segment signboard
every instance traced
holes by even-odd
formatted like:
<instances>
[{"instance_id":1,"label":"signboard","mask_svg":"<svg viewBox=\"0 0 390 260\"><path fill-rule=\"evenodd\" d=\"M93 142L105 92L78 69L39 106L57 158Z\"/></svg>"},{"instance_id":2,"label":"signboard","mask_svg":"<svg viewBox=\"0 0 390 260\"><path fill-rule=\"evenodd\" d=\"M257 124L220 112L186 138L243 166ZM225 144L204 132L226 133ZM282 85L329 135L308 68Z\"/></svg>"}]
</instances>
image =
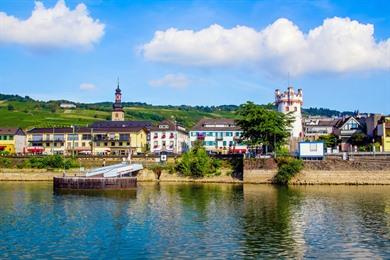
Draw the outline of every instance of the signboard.
<instances>
[{"instance_id":1,"label":"signboard","mask_svg":"<svg viewBox=\"0 0 390 260\"><path fill-rule=\"evenodd\" d=\"M324 142L300 142L299 145L299 157L303 159L323 159L324 155Z\"/></svg>"}]
</instances>

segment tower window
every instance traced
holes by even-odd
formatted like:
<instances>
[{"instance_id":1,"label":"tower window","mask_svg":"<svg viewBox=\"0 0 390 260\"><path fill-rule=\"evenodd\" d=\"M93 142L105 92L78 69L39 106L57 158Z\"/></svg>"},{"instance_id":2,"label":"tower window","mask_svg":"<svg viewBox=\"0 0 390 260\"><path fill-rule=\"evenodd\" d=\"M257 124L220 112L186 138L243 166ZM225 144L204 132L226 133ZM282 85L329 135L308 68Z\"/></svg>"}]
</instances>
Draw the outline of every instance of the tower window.
<instances>
[{"instance_id":1,"label":"tower window","mask_svg":"<svg viewBox=\"0 0 390 260\"><path fill-rule=\"evenodd\" d=\"M289 107L287 105L286 107L286 111L289 111Z\"/></svg>"}]
</instances>

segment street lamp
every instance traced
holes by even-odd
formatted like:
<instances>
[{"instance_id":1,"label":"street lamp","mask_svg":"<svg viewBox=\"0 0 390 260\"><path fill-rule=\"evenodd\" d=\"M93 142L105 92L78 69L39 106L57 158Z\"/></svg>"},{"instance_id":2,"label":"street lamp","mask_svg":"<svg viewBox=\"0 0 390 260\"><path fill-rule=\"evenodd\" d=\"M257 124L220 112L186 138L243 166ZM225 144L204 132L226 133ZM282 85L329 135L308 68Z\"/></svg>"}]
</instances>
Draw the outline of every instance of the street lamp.
<instances>
[{"instance_id":1,"label":"street lamp","mask_svg":"<svg viewBox=\"0 0 390 260\"><path fill-rule=\"evenodd\" d=\"M172 115L171 117L173 121L174 119L174 130L175 128L174 132L175 136L174 146L175 154L178 154L177 147L177 123L175 117Z\"/></svg>"},{"instance_id":2,"label":"street lamp","mask_svg":"<svg viewBox=\"0 0 390 260\"><path fill-rule=\"evenodd\" d=\"M72 158L74 158L74 153L75 139L75 126L73 125L71 125L72 129L73 129L72 134Z\"/></svg>"}]
</instances>

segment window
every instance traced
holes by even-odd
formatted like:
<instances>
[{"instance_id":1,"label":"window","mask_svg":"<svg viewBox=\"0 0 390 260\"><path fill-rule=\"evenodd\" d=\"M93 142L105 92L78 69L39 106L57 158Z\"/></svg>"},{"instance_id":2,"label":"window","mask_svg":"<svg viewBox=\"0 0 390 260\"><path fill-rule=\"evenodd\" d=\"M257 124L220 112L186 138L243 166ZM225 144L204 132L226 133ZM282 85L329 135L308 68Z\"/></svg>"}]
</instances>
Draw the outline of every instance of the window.
<instances>
[{"instance_id":1,"label":"window","mask_svg":"<svg viewBox=\"0 0 390 260\"><path fill-rule=\"evenodd\" d=\"M82 142L82 147L85 147L86 145L86 143L84 142Z\"/></svg>"},{"instance_id":2,"label":"window","mask_svg":"<svg viewBox=\"0 0 390 260\"><path fill-rule=\"evenodd\" d=\"M119 136L119 140L122 141L128 141L129 139L129 134L120 134Z\"/></svg>"},{"instance_id":3,"label":"window","mask_svg":"<svg viewBox=\"0 0 390 260\"><path fill-rule=\"evenodd\" d=\"M226 146L227 145L227 141L223 141L223 146Z\"/></svg>"},{"instance_id":4,"label":"window","mask_svg":"<svg viewBox=\"0 0 390 260\"><path fill-rule=\"evenodd\" d=\"M54 134L54 140L57 141L64 141L64 134Z\"/></svg>"},{"instance_id":5,"label":"window","mask_svg":"<svg viewBox=\"0 0 390 260\"><path fill-rule=\"evenodd\" d=\"M287 105L285 109L288 113L289 110L289 107Z\"/></svg>"},{"instance_id":6,"label":"window","mask_svg":"<svg viewBox=\"0 0 390 260\"><path fill-rule=\"evenodd\" d=\"M316 152L317 150L317 145L315 142L314 144L310 144L310 152Z\"/></svg>"},{"instance_id":7,"label":"window","mask_svg":"<svg viewBox=\"0 0 390 260\"><path fill-rule=\"evenodd\" d=\"M214 133L212 132L207 132L207 136L214 136Z\"/></svg>"},{"instance_id":8,"label":"window","mask_svg":"<svg viewBox=\"0 0 390 260\"><path fill-rule=\"evenodd\" d=\"M91 140L92 139L92 135L90 134L82 134L82 140Z\"/></svg>"},{"instance_id":9,"label":"window","mask_svg":"<svg viewBox=\"0 0 390 260\"><path fill-rule=\"evenodd\" d=\"M37 134L39 135L33 135L32 137L32 141L42 141L43 137L43 135L41 134Z\"/></svg>"},{"instance_id":10,"label":"window","mask_svg":"<svg viewBox=\"0 0 390 260\"><path fill-rule=\"evenodd\" d=\"M166 145L166 141L163 141L162 144L163 147L167 146Z\"/></svg>"},{"instance_id":11,"label":"window","mask_svg":"<svg viewBox=\"0 0 390 260\"><path fill-rule=\"evenodd\" d=\"M78 135L76 134L68 134L67 140L69 141L78 140Z\"/></svg>"},{"instance_id":12,"label":"window","mask_svg":"<svg viewBox=\"0 0 390 260\"><path fill-rule=\"evenodd\" d=\"M111 146L115 146L115 142L111 142Z\"/></svg>"}]
</instances>

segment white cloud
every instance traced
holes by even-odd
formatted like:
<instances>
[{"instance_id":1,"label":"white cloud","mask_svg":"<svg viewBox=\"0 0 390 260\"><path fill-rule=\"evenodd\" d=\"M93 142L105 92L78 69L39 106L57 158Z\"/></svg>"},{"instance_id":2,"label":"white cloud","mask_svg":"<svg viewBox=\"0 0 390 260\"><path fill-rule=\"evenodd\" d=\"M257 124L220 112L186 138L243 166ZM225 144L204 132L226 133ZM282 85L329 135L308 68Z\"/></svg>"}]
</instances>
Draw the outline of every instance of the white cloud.
<instances>
[{"instance_id":1,"label":"white cloud","mask_svg":"<svg viewBox=\"0 0 390 260\"><path fill-rule=\"evenodd\" d=\"M189 85L190 81L185 75L179 74L168 74L166 75L160 79L150 80L149 83L151 86L156 87L169 87L179 89L184 88Z\"/></svg>"},{"instance_id":2,"label":"white cloud","mask_svg":"<svg viewBox=\"0 0 390 260\"><path fill-rule=\"evenodd\" d=\"M35 7L30 17L25 20L21 20L13 16L8 15L4 12L0 12L0 42L9 43L14 43L34 47L56 47L60 48L69 47L75 47L90 48L94 44L98 42L104 34L105 25L90 17L86 6L82 3L77 5L74 10L70 10L66 5L64 0L59 0L53 8L47 8L40 2L35 2Z\"/></svg>"},{"instance_id":3,"label":"white cloud","mask_svg":"<svg viewBox=\"0 0 390 260\"><path fill-rule=\"evenodd\" d=\"M80 85L80 89L83 90L92 90L96 89L96 86L94 84L90 83L83 83L81 84Z\"/></svg>"},{"instance_id":4,"label":"white cloud","mask_svg":"<svg viewBox=\"0 0 390 260\"><path fill-rule=\"evenodd\" d=\"M363 24L348 18L335 18L325 19L322 25L312 29L307 33L302 32L297 26L287 19L281 18L260 31L244 26L237 26L230 29L226 29L219 25L213 25L200 31L182 30L171 28L165 31L156 31L152 40L141 47L143 55L147 60L165 63L169 63L192 66L253 66L268 72L296 75L317 72L341 72L380 69L387 69L390 65L390 38L383 41L376 41L374 37L374 26L370 24Z\"/></svg>"}]
</instances>

